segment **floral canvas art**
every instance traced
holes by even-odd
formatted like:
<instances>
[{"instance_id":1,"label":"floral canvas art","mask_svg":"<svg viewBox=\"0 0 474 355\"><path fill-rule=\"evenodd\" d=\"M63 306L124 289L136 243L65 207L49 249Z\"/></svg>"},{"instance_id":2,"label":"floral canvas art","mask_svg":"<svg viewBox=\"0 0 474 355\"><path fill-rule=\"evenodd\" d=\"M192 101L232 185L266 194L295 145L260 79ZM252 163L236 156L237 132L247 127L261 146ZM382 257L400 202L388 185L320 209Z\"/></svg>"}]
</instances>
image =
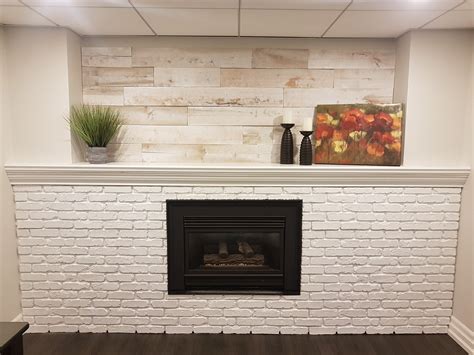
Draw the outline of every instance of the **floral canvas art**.
<instances>
[{"instance_id":1,"label":"floral canvas art","mask_svg":"<svg viewBox=\"0 0 474 355\"><path fill-rule=\"evenodd\" d=\"M345 164L401 166L402 154L402 137L403 109L402 104L376 105L370 104L336 104L334 105L317 105L315 112L315 123L314 142L315 148L314 163L319 164Z\"/></svg>"}]
</instances>

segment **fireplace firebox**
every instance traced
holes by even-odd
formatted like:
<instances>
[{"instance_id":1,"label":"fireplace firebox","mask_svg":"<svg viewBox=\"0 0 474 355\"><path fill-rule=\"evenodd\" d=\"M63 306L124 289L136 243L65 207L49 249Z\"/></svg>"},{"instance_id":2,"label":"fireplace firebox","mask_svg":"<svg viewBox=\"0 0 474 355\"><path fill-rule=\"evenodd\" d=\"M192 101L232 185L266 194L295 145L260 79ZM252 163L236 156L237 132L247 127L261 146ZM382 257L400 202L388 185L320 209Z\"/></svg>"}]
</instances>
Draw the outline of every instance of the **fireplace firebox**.
<instances>
[{"instance_id":1,"label":"fireplace firebox","mask_svg":"<svg viewBox=\"0 0 474 355\"><path fill-rule=\"evenodd\" d=\"M302 222L302 200L167 200L168 278L168 293L173 294L196 293L261 293L300 294Z\"/></svg>"}]
</instances>

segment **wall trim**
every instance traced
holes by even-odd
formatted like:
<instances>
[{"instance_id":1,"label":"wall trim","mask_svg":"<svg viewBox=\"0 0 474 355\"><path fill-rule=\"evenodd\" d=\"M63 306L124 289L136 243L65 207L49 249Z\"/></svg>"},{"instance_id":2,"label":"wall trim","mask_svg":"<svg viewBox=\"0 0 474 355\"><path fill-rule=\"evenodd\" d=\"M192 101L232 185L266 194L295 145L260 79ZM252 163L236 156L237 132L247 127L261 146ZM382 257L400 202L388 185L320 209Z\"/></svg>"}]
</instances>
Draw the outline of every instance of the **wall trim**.
<instances>
[{"instance_id":1,"label":"wall trim","mask_svg":"<svg viewBox=\"0 0 474 355\"><path fill-rule=\"evenodd\" d=\"M237 186L257 185L262 186L384 186L386 187L399 186L462 187L470 174L470 168L435 168L375 167L328 166L318 165L309 166L269 164L265 165L185 165L127 165L114 163L105 165L74 164L68 165L6 165L5 169L12 185L173 185L201 186L206 185Z\"/></svg>"},{"instance_id":2,"label":"wall trim","mask_svg":"<svg viewBox=\"0 0 474 355\"><path fill-rule=\"evenodd\" d=\"M458 319L452 315L448 330L448 335L460 345L463 349L467 351L469 355L474 355L474 332L470 330L467 326Z\"/></svg>"}]
</instances>

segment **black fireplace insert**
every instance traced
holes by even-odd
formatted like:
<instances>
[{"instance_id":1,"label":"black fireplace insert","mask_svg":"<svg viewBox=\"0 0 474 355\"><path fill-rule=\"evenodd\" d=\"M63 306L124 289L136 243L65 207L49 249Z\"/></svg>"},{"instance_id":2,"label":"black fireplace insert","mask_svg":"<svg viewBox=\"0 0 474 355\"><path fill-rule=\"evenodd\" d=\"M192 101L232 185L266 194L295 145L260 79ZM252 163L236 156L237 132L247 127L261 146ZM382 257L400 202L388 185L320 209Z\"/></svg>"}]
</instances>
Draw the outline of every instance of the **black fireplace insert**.
<instances>
[{"instance_id":1,"label":"black fireplace insert","mask_svg":"<svg viewBox=\"0 0 474 355\"><path fill-rule=\"evenodd\" d=\"M168 277L168 293L173 294L198 293L261 293L300 294L302 223L302 200L167 200Z\"/></svg>"}]
</instances>

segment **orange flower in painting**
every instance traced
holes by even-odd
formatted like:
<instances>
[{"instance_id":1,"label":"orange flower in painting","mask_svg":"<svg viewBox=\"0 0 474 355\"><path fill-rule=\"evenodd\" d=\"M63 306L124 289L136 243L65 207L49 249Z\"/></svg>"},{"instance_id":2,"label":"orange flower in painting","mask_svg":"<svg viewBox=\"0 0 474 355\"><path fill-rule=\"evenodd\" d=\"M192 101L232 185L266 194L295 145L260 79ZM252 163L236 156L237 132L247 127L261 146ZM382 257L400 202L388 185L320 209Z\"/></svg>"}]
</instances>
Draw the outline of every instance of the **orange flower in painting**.
<instances>
[{"instance_id":1,"label":"orange flower in painting","mask_svg":"<svg viewBox=\"0 0 474 355\"><path fill-rule=\"evenodd\" d=\"M328 120L328 115L324 113L317 113L317 123L326 123Z\"/></svg>"},{"instance_id":2,"label":"orange flower in painting","mask_svg":"<svg viewBox=\"0 0 474 355\"><path fill-rule=\"evenodd\" d=\"M318 139L331 138L333 134L334 129L330 126L324 123L323 124L319 124L317 125L316 134L316 139Z\"/></svg>"},{"instance_id":3,"label":"orange flower in painting","mask_svg":"<svg viewBox=\"0 0 474 355\"><path fill-rule=\"evenodd\" d=\"M364 114L360 109L350 109L344 113L344 116L348 118L351 117L352 117L356 120L360 119L361 118L365 115Z\"/></svg>"},{"instance_id":4,"label":"orange flower in painting","mask_svg":"<svg viewBox=\"0 0 474 355\"><path fill-rule=\"evenodd\" d=\"M382 134L381 138L381 142L384 144L390 144L394 142L395 140L393 136L388 132L386 132Z\"/></svg>"},{"instance_id":5,"label":"orange flower in painting","mask_svg":"<svg viewBox=\"0 0 474 355\"><path fill-rule=\"evenodd\" d=\"M365 123L369 123L368 124L372 123L375 119L374 115L372 114L367 114L369 115L364 115L363 120L364 118Z\"/></svg>"},{"instance_id":6,"label":"orange flower in painting","mask_svg":"<svg viewBox=\"0 0 474 355\"><path fill-rule=\"evenodd\" d=\"M371 128L375 131L382 132L386 132L391 131L391 127L389 123L384 119L378 118L376 116L374 122L371 123Z\"/></svg>"},{"instance_id":7,"label":"orange flower in painting","mask_svg":"<svg viewBox=\"0 0 474 355\"><path fill-rule=\"evenodd\" d=\"M334 130L332 138L336 141L337 140L346 140L348 136L348 132L341 130Z\"/></svg>"},{"instance_id":8,"label":"orange flower in painting","mask_svg":"<svg viewBox=\"0 0 474 355\"><path fill-rule=\"evenodd\" d=\"M341 126L342 129L350 131L353 131L358 129L358 125L357 123L350 120L344 120L346 121L342 121Z\"/></svg>"},{"instance_id":9,"label":"orange flower in painting","mask_svg":"<svg viewBox=\"0 0 474 355\"><path fill-rule=\"evenodd\" d=\"M357 130L362 119L364 115L362 111L358 109L352 109L343 113L342 116L341 128L348 131Z\"/></svg>"},{"instance_id":10,"label":"orange flower in painting","mask_svg":"<svg viewBox=\"0 0 474 355\"><path fill-rule=\"evenodd\" d=\"M384 146L377 142L372 142L367 145L367 153L374 156L379 157L383 156L385 151L384 148Z\"/></svg>"},{"instance_id":11,"label":"orange flower in painting","mask_svg":"<svg viewBox=\"0 0 474 355\"><path fill-rule=\"evenodd\" d=\"M393 121L392 117L388 114L384 112L380 112L374 116L376 117L374 118L384 121L387 125L391 125Z\"/></svg>"}]
</instances>

